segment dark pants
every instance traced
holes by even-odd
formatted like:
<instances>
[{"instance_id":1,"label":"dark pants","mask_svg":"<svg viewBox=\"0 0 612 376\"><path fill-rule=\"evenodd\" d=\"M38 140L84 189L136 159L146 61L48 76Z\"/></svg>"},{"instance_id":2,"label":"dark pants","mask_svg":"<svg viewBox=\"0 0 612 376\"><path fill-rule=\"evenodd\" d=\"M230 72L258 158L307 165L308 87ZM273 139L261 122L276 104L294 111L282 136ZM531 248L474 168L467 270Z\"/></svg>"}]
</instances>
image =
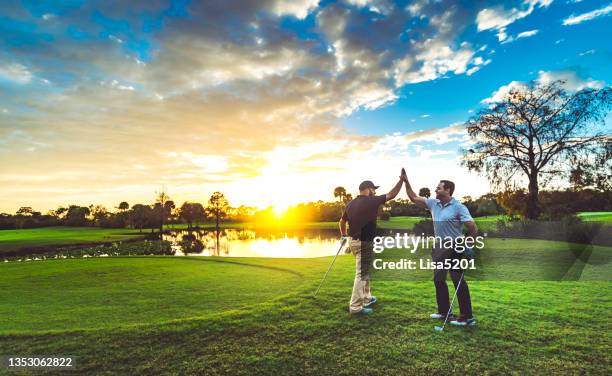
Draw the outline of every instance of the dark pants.
<instances>
[{"instance_id":1,"label":"dark pants","mask_svg":"<svg viewBox=\"0 0 612 376\"><path fill-rule=\"evenodd\" d=\"M436 269L434 272L434 283L436 290L436 297L438 309L438 313L446 315L450 308L449 292L448 287L446 282L447 272L449 272L455 288L459 285L457 292L457 299L459 304L461 315L468 318L472 318L472 313L471 300L468 285L464 278L462 278L463 270L457 269ZM443 261L446 259L460 258L461 256L452 250L434 250L432 253L432 260L435 262Z\"/></svg>"}]
</instances>

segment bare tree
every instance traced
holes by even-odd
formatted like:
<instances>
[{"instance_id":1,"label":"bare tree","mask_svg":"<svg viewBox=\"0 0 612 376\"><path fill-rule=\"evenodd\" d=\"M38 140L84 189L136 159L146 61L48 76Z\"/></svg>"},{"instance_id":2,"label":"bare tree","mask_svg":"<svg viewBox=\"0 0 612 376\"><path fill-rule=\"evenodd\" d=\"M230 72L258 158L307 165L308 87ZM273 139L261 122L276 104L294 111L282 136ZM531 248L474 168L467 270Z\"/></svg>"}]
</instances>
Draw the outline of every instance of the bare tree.
<instances>
[{"instance_id":1,"label":"bare tree","mask_svg":"<svg viewBox=\"0 0 612 376\"><path fill-rule=\"evenodd\" d=\"M586 163L604 152L607 137L598 126L604 122L612 101L612 90L609 86L601 89L587 88L571 94L564 87L565 81L554 81L547 84L533 82L511 90L502 100L482 109L466 123L468 133L474 143L473 148L464 152L463 165L486 176L491 183L494 189L508 188L522 177L528 180L528 196L526 208L526 216L532 219L537 218L540 212L538 197L540 180L548 182L555 177L559 178L568 177L578 161Z\"/></svg>"}]
</instances>

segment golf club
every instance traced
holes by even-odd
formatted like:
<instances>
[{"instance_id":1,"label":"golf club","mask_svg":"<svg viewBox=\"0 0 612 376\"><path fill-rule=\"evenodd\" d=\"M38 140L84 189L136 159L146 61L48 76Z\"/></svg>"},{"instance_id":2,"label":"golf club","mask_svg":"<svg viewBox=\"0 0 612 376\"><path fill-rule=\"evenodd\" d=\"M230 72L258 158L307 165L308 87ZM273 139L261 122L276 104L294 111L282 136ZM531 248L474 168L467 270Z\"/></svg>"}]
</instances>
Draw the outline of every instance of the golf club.
<instances>
[{"instance_id":1,"label":"golf club","mask_svg":"<svg viewBox=\"0 0 612 376\"><path fill-rule=\"evenodd\" d=\"M462 273L456 289L448 311L446 317L442 326L434 326L434 330L439 332L443 331L447 322L449 316L452 310L453 304L464 275L464 270Z\"/></svg>"},{"instance_id":2,"label":"golf club","mask_svg":"<svg viewBox=\"0 0 612 376\"><path fill-rule=\"evenodd\" d=\"M343 237L338 250L332 261L332 262L328 269L314 294L315 297L323 284L327 276L334 264L337 257L341 251L344 247L348 239L347 237Z\"/></svg>"}]
</instances>

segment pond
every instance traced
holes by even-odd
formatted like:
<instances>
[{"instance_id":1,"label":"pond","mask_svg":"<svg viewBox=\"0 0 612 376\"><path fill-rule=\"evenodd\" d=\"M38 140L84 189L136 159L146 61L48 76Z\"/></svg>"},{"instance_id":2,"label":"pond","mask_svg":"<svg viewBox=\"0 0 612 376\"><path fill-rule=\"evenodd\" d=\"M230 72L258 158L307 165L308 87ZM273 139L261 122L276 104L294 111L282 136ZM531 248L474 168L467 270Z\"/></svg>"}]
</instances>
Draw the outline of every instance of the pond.
<instances>
[{"instance_id":1,"label":"pond","mask_svg":"<svg viewBox=\"0 0 612 376\"><path fill-rule=\"evenodd\" d=\"M340 243L339 230L333 229L286 230L288 231L261 229L221 229L218 234L213 228L209 230L173 230L165 232L162 239L170 243L173 253L178 256L188 255L244 257L271 257L304 258L328 256L336 254ZM396 230L379 230L379 235L392 235L400 232Z\"/></svg>"},{"instance_id":2,"label":"pond","mask_svg":"<svg viewBox=\"0 0 612 376\"><path fill-rule=\"evenodd\" d=\"M246 257L284 257L293 258L316 257L333 255L337 252L340 241L338 231L329 229L279 231L252 229L222 229L218 233L214 230L196 230L190 231L184 230L170 231L164 234L163 240L170 242L175 255L179 256L186 255Z\"/></svg>"},{"instance_id":3,"label":"pond","mask_svg":"<svg viewBox=\"0 0 612 376\"><path fill-rule=\"evenodd\" d=\"M20 261L34 261L63 258L85 258L90 257L164 255L185 256L269 257L286 258L309 258L336 255L340 242L339 231L332 229L287 230L237 229L222 229L217 233L214 229L206 230L197 230L167 230L163 235L163 241L159 241L159 235L143 240L107 243L88 246L78 245L71 245L59 247L45 252L31 253L1 257L0 262ZM398 230L379 230L378 235L394 235Z\"/></svg>"}]
</instances>

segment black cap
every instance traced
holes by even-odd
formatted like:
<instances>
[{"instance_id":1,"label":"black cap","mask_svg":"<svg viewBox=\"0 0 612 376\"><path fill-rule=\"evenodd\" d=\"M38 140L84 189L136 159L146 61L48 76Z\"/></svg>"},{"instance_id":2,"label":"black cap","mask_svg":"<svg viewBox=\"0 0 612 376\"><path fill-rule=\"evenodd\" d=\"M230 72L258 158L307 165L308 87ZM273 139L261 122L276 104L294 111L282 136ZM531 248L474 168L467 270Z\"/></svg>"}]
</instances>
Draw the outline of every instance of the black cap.
<instances>
[{"instance_id":1,"label":"black cap","mask_svg":"<svg viewBox=\"0 0 612 376\"><path fill-rule=\"evenodd\" d=\"M378 189L379 187L380 186L375 186L373 182L369 180L364 180L359 186L359 190L361 191L370 188L374 189Z\"/></svg>"}]
</instances>

